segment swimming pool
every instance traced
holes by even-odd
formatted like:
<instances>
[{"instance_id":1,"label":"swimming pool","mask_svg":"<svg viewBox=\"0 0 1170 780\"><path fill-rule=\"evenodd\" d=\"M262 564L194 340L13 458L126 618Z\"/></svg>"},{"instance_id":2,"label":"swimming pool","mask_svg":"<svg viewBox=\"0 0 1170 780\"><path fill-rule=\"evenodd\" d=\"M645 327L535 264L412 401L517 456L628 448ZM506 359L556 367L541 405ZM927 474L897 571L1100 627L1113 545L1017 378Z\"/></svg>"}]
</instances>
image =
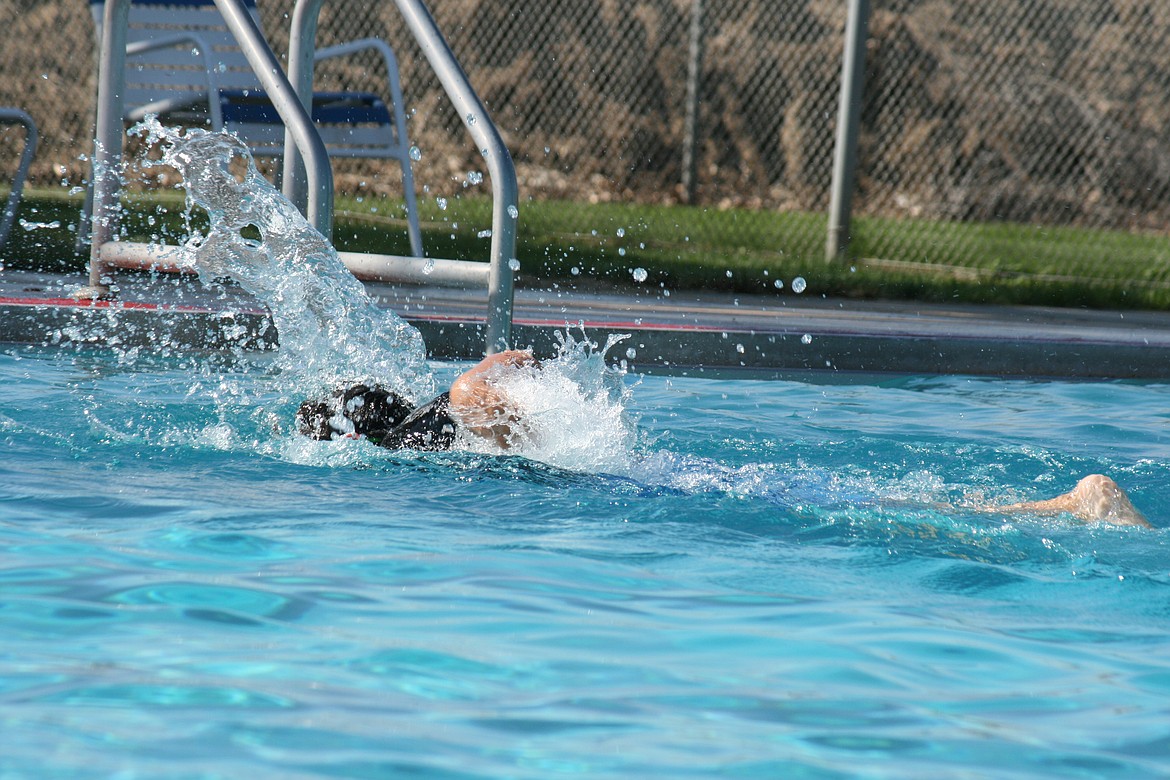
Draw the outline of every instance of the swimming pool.
<instances>
[{"instance_id":1,"label":"swimming pool","mask_svg":"<svg viewBox=\"0 0 1170 780\"><path fill-rule=\"evenodd\" d=\"M392 453L352 442L306 444L273 429L292 415L267 366L171 359L125 364L113 353L10 347L0 353L0 550L2 776L502 777L599 776L955 776L978 771L1017 776L1149 775L1170 767L1167 538L1165 531L1086 526L1067 519L1007 518L938 504L1050 496L1092 470L1117 476L1157 527L1170 515L1170 453L1163 386L911 378L854 387L647 377L631 389L625 413L638 421L622 474L568 470L509 455Z\"/></svg>"},{"instance_id":2,"label":"swimming pool","mask_svg":"<svg viewBox=\"0 0 1170 780\"><path fill-rule=\"evenodd\" d=\"M319 237L305 236L293 210L262 182L216 179L218 191L237 190L234 205L204 200L211 232L189 244L197 265L241 277L273 314L282 345L276 354L190 354L160 337L157 349L0 348L0 777L545 777L1144 776L1170 769L1167 524L1170 519L1170 454L1164 384L1003 381L916 377L853 385L622 376L579 334L565 333L559 355L545 357L541 383L515 385L533 432L521 455L474 449L427 454L381 450L364 441L313 442L290 431L298 401L331 381L371 375L418 399L449 383L462 366L426 364L417 334L371 304ZM1092 471L1116 477L1156 528L1125 528L983 511L982 506L1055 496ZM190 157L215 162L217 141Z\"/></svg>"}]
</instances>

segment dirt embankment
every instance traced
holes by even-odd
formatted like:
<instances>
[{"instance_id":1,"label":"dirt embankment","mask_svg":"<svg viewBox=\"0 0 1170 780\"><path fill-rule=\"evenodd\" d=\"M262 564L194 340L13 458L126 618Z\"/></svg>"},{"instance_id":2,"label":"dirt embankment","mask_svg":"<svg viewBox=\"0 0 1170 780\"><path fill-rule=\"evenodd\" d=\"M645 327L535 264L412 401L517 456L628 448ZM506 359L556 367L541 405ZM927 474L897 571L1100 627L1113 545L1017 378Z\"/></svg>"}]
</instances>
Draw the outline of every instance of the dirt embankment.
<instances>
[{"instance_id":1,"label":"dirt embankment","mask_svg":"<svg viewBox=\"0 0 1170 780\"><path fill-rule=\"evenodd\" d=\"M956 219L998 219L1154 229L1170 224L1170 4L1140 0L895 0L877 5L870 24L858 207L871 212ZM691 1L533 0L504 4L487 0L434 0L432 9L512 148L526 195L593 200L671 201L680 197ZM822 210L827 203L845 6L837 0L708 0L704 24L697 196L703 204ZM0 104L21 106L32 113L44 136L34 173L39 184L83 179L93 111L93 24L75 0L15 0L0 6ZM483 167L412 43L404 39L393 5L340 0L326 4L321 27L324 42L377 33L399 50L414 142L423 150L418 179L434 194L457 191L467 170ZM395 179L381 164L345 163L339 181L350 188L393 191ZM321 71L328 85L372 88L379 69L368 61ZM290 0L260 4L278 46ZM1 151L14 160L11 136Z\"/></svg>"}]
</instances>

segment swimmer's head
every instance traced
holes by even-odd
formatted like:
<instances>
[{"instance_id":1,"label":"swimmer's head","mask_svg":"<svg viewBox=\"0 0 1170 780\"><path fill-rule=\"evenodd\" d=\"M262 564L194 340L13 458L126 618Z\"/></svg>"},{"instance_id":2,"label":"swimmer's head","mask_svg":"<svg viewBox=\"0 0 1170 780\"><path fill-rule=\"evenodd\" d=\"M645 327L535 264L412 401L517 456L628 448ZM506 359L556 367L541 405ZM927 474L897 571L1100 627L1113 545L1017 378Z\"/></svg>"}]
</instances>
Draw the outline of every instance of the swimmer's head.
<instances>
[{"instance_id":1,"label":"swimmer's head","mask_svg":"<svg viewBox=\"0 0 1170 780\"><path fill-rule=\"evenodd\" d=\"M303 401L296 414L297 428L301 434L317 440L332 440L354 435L365 436L376 431L385 431L393 428L405 419L413 410L413 406L397 395L377 386L371 387L364 384L358 384L344 388L339 388L327 397Z\"/></svg>"}]
</instances>

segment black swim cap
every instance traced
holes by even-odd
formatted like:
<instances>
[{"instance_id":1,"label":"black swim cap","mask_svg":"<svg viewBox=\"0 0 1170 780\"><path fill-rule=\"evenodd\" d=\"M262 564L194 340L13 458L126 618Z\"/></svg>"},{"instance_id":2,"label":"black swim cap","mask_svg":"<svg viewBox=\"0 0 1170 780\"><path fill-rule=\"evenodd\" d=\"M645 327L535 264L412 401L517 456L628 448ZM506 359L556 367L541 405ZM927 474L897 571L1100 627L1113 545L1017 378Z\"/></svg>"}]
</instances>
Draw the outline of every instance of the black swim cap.
<instances>
[{"instance_id":1,"label":"black swim cap","mask_svg":"<svg viewBox=\"0 0 1170 780\"><path fill-rule=\"evenodd\" d=\"M301 434L317 440L328 440L352 434L367 435L375 431L383 431L395 427L413 411L413 405L399 396L379 386L370 387L364 384L357 384L344 388L338 388L327 398L306 400L299 407L296 416L298 430Z\"/></svg>"}]
</instances>

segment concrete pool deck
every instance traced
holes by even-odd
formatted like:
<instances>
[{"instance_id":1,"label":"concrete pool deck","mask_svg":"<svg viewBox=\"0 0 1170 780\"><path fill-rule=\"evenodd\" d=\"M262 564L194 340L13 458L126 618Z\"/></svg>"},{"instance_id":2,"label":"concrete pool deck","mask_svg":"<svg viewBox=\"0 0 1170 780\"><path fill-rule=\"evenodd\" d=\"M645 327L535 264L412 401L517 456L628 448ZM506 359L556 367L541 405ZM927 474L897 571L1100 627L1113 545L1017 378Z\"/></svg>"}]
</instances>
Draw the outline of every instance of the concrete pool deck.
<instances>
[{"instance_id":1,"label":"concrete pool deck","mask_svg":"<svg viewBox=\"0 0 1170 780\"><path fill-rule=\"evenodd\" d=\"M882 374L958 374L1044 378L1164 380L1170 378L1170 313L831 300L794 295L774 296L652 291L644 295L564 290L539 291L520 289L515 300L513 343L547 355L555 348L555 331L582 324L589 338L602 344L610 334L631 334L610 356L627 361L634 372L844 381ZM68 293L84 284L84 277L3 270L0 274L0 342L49 345L75 343L129 347L212 350L238 345L250 350L271 347L276 337L262 308L235 288L208 289L188 279L121 273L119 300L95 305L71 300ZM420 329L434 359L472 359L482 353L484 293L438 288L371 284L366 286L379 305L395 310Z\"/></svg>"}]
</instances>

